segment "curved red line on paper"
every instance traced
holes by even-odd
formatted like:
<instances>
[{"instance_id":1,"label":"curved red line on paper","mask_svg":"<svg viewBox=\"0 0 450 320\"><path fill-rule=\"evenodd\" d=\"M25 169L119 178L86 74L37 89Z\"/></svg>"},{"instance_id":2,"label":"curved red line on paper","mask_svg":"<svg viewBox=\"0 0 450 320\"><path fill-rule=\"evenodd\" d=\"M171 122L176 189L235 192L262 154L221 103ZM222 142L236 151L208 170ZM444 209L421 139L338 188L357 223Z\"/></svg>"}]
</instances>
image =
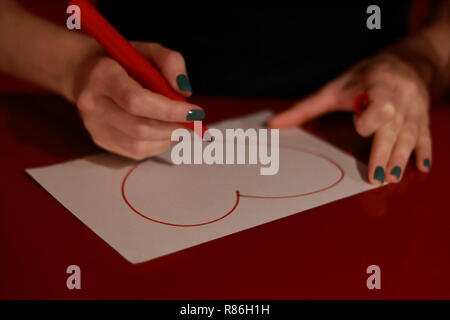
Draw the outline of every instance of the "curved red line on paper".
<instances>
[{"instance_id":1,"label":"curved red line on paper","mask_svg":"<svg viewBox=\"0 0 450 320\"><path fill-rule=\"evenodd\" d=\"M320 189L311 192L293 195L281 196L262 196L241 194L238 189L236 192L236 200L232 208L224 215L218 218L205 222L194 224L178 224L166 222L154 219L147 216L142 213L133 206L127 198L125 191L126 182L130 176L134 171L142 162L140 162L133 166L126 174L121 183L121 196L125 203L133 212L146 219L160 224L177 227L193 227L207 225L222 220L234 212L238 205L241 197L243 198L264 199L283 199L301 197L319 193L331 189L341 182L345 176L345 171L338 163L322 154L311 151L298 147L284 145L280 147L294 150L314 155L323 159L333 164L340 172L340 176L337 181L330 185Z\"/></svg>"},{"instance_id":2,"label":"curved red line on paper","mask_svg":"<svg viewBox=\"0 0 450 320\"><path fill-rule=\"evenodd\" d=\"M223 219L232 213L237 207L239 203L240 198L239 191L236 191L236 200L231 210L224 215L220 217L213 220L200 223L196 224L178 224L166 222L154 219L147 216L142 213L135 208L129 201L126 196L125 189L126 184L127 180L131 174L141 163L141 162L133 166L128 172L125 176L122 182L121 189L121 194L123 199L129 208L134 212L140 216L148 220L158 223L170 226L179 227L192 227L201 226L213 223Z\"/></svg>"},{"instance_id":3,"label":"curved red line on paper","mask_svg":"<svg viewBox=\"0 0 450 320\"><path fill-rule=\"evenodd\" d=\"M282 199L293 198L311 195L319 193L328 190L332 188L341 182L345 176L345 172L343 168L339 164L333 160L319 153L307 150L300 147L286 146L280 146L280 147L294 150L299 151L313 155L323 159L333 164L340 172L340 176L337 181L330 185L320 189L305 193L283 196L268 196L248 195L240 193L240 197L246 198L263 199Z\"/></svg>"}]
</instances>

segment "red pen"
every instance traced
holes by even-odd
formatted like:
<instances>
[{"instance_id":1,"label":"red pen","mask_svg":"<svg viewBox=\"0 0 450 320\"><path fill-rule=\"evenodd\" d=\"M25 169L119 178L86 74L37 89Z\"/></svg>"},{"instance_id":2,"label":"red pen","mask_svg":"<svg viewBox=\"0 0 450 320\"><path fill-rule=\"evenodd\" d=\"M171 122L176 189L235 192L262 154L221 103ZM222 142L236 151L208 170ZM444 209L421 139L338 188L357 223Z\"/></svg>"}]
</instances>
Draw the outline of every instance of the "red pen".
<instances>
[{"instance_id":1,"label":"red pen","mask_svg":"<svg viewBox=\"0 0 450 320\"><path fill-rule=\"evenodd\" d=\"M367 108L369 104L369 98L367 93L365 92L363 92L359 94L354 98L352 108L356 115L361 115Z\"/></svg>"},{"instance_id":2,"label":"red pen","mask_svg":"<svg viewBox=\"0 0 450 320\"><path fill-rule=\"evenodd\" d=\"M138 52L87 0L72 0L68 5L75 5L80 8L81 16L81 25L84 31L91 35L106 51L113 58L136 80L145 88L174 100L187 101L187 99L177 93L155 67ZM182 124L189 129L194 130L194 122L184 123ZM202 125L202 129L201 136L203 136L207 128Z\"/></svg>"}]
</instances>

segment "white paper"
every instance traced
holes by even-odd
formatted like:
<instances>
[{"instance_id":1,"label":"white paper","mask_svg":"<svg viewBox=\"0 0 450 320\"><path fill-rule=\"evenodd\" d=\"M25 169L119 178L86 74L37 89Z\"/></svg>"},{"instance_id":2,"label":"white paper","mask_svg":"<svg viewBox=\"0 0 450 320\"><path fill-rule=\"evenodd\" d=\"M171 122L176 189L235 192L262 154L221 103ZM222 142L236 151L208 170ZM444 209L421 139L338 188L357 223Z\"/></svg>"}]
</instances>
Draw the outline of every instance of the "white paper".
<instances>
[{"instance_id":1,"label":"white paper","mask_svg":"<svg viewBox=\"0 0 450 320\"><path fill-rule=\"evenodd\" d=\"M26 170L38 183L87 226L131 263L138 263L146 261L300 212L374 188L360 176L365 173L365 167L355 159L323 141L299 129L291 129L286 131L280 131L280 165L278 175L260 175L260 165L178 165L168 164L170 154L166 153L157 158L138 163L107 153L90 156L51 166ZM271 115L268 111L219 123L209 127L220 128L261 128L265 120Z\"/></svg>"}]
</instances>

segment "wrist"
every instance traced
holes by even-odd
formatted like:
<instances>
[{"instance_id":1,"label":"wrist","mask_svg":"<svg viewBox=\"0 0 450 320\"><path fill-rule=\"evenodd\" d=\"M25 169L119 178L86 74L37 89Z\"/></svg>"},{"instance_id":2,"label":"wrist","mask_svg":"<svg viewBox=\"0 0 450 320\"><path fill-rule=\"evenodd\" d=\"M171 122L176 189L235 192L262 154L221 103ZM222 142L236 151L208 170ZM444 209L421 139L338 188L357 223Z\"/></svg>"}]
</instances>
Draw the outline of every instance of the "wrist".
<instances>
[{"instance_id":1,"label":"wrist","mask_svg":"<svg viewBox=\"0 0 450 320\"><path fill-rule=\"evenodd\" d=\"M75 103L86 81L90 68L95 61L102 54L102 50L95 40L84 35L79 35L80 37L68 45L71 53L64 68L62 68L62 73L60 77L61 80L60 85L60 93L68 100Z\"/></svg>"}]
</instances>

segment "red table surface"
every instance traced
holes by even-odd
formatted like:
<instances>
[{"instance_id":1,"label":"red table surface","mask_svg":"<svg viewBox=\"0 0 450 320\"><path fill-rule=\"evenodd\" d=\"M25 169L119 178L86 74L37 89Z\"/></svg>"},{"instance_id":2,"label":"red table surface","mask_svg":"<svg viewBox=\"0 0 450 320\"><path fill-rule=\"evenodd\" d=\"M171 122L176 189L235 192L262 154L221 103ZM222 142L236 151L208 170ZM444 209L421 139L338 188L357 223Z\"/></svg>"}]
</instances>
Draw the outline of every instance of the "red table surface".
<instances>
[{"instance_id":1,"label":"red table surface","mask_svg":"<svg viewBox=\"0 0 450 320\"><path fill-rule=\"evenodd\" d=\"M448 184L450 180L450 106L434 107L431 112L434 147L433 169L430 174L420 173L410 164L401 183L384 187L344 199L138 265L130 264L68 211L24 172L25 168L48 165L98 152L82 125L73 106L56 97L40 95L22 96L0 96L0 166L1 170L0 229L0 298L75 299L115 298L134 299L306 299L341 298L378 299L385 298L450 298L450 197ZM357 137L349 114L336 114L324 117L305 126L307 130L321 137L366 162L371 141ZM278 111L291 105L291 100L264 99L198 98L193 101L205 107L209 122L245 114L267 108ZM66 268L73 263L81 268L81 290L68 290L66 286ZM381 267L381 290L367 290L367 267L373 264Z\"/></svg>"}]
</instances>

